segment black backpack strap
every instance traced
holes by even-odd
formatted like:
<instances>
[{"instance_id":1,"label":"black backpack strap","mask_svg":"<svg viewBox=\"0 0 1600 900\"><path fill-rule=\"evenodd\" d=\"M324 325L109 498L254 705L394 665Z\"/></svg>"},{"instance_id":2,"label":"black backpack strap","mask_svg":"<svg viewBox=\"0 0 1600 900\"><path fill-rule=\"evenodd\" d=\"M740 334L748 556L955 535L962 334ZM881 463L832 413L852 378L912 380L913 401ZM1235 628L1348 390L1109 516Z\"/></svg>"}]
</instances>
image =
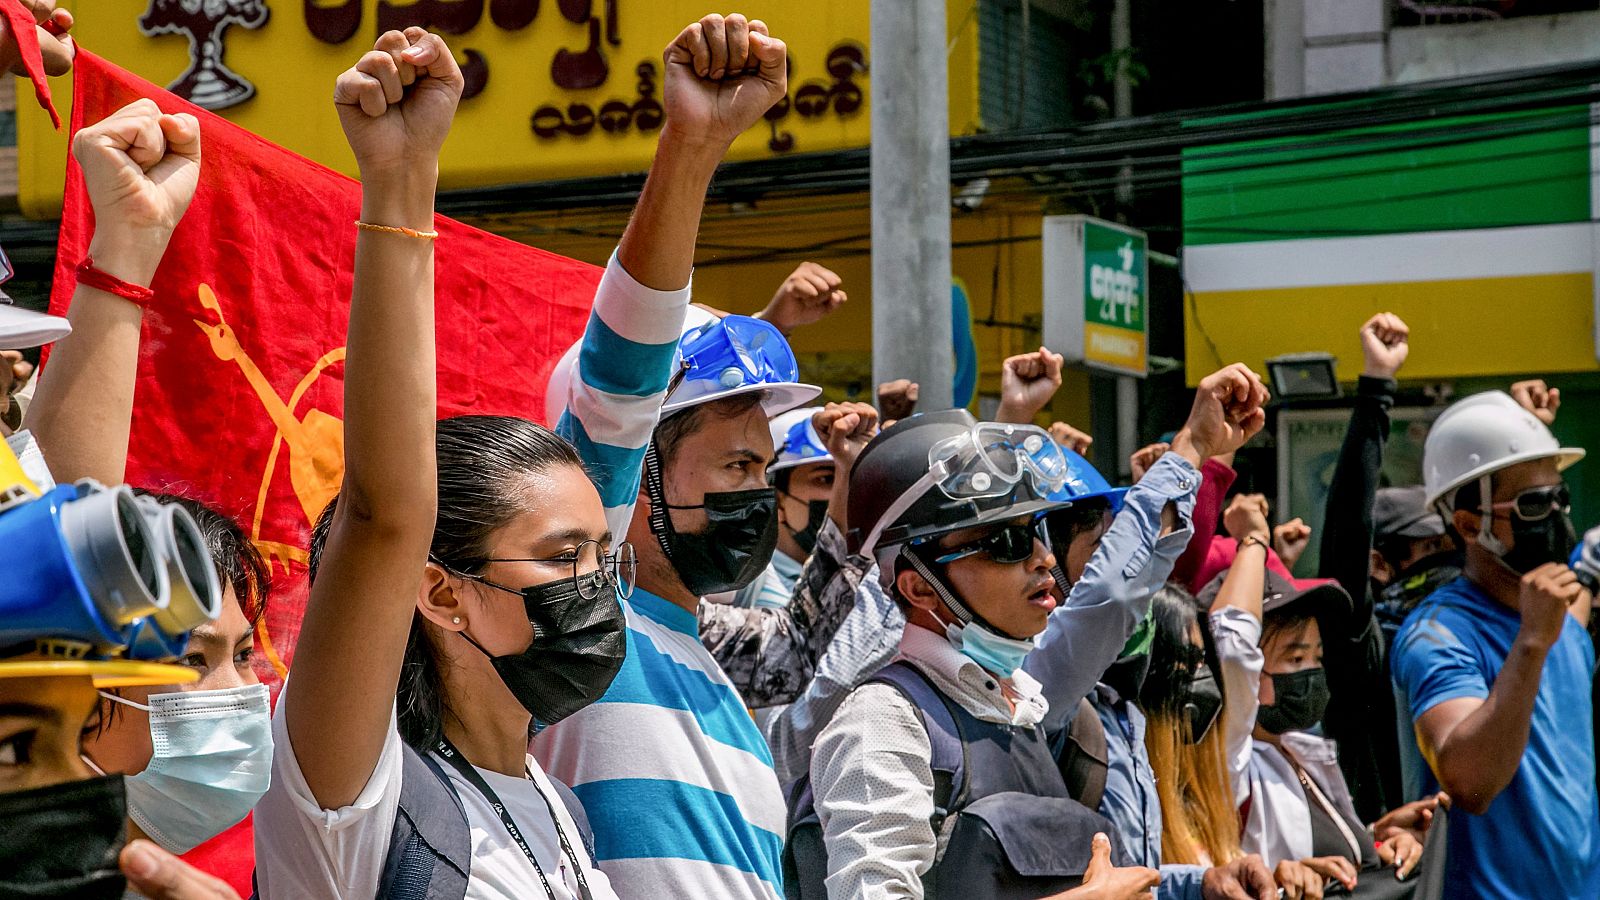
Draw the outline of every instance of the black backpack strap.
<instances>
[{"instance_id":1,"label":"black backpack strap","mask_svg":"<svg viewBox=\"0 0 1600 900\"><path fill-rule=\"evenodd\" d=\"M934 780L934 829L937 834L946 819L967 804L968 788L966 778L967 746L959 725L959 717L946 698L921 671L905 661L897 661L879 671L869 682L884 683L895 688L912 703L929 736L932 750L930 762Z\"/></svg>"},{"instance_id":2,"label":"black backpack strap","mask_svg":"<svg viewBox=\"0 0 1600 900\"><path fill-rule=\"evenodd\" d=\"M464 806L441 766L429 756L402 743L402 783L396 819L380 876L377 896L391 900L460 900L465 897L470 868L471 837Z\"/></svg>"},{"instance_id":3,"label":"black backpack strap","mask_svg":"<svg viewBox=\"0 0 1600 900\"><path fill-rule=\"evenodd\" d=\"M1104 726L1093 703L1086 697L1080 700L1070 727L1059 736L1054 749L1058 767L1067 787L1068 795L1092 810L1098 810L1105 791L1109 766L1108 749Z\"/></svg>"}]
</instances>

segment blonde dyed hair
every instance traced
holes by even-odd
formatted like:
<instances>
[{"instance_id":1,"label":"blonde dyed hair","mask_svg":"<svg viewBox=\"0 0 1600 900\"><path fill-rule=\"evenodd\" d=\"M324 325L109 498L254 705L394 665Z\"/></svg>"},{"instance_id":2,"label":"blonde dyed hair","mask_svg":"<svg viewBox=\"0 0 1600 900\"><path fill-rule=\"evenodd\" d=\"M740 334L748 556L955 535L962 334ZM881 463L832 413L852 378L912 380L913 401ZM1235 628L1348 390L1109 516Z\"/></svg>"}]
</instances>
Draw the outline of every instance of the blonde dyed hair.
<instances>
[{"instance_id":1,"label":"blonde dyed hair","mask_svg":"<svg viewBox=\"0 0 1600 900\"><path fill-rule=\"evenodd\" d=\"M1183 713L1157 712L1148 718L1145 740L1155 778L1163 819L1162 862L1179 864L1222 865L1242 857L1239 820L1228 775L1223 743L1222 712L1200 744L1189 743L1189 717Z\"/></svg>"}]
</instances>

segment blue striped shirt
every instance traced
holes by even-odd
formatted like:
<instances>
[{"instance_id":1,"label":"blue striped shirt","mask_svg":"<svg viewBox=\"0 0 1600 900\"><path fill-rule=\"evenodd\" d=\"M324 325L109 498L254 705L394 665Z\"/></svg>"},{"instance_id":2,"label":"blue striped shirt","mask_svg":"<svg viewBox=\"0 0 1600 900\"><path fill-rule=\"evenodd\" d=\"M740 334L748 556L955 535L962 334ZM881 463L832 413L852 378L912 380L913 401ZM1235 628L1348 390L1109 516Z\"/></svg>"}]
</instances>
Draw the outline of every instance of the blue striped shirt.
<instances>
[{"instance_id":1,"label":"blue striped shirt","mask_svg":"<svg viewBox=\"0 0 1600 900\"><path fill-rule=\"evenodd\" d=\"M640 483L643 460L669 384L672 363L689 301L690 287L675 291L659 291L641 285L628 274L613 254L602 278L576 360L577 371L569 383L565 409L555 430L575 446L600 494L612 534L620 541L627 533Z\"/></svg>"},{"instance_id":2,"label":"blue striped shirt","mask_svg":"<svg viewBox=\"0 0 1600 900\"><path fill-rule=\"evenodd\" d=\"M628 625L626 662L603 699L540 733L532 748L548 772L573 788L583 804L595 833L597 861L621 897L781 899L781 849L787 813L769 752L736 689L700 641L695 614L638 589L624 606ZM643 459L665 395L691 291L655 291L637 283L612 256L598 290L556 431L575 445L601 495L610 529L619 539L627 533L640 483Z\"/></svg>"},{"instance_id":3,"label":"blue striped shirt","mask_svg":"<svg viewBox=\"0 0 1600 900\"><path fill-rule=\"evenodd\" d=\"M597 861L620 897L781 899L781 856L787 812L768 748L731 683L700 642L696 615L639 588L625 605L628 626L626 662L603 699L544 731L534 740L535 753L550 773L571 786L584 805L595 832Z\"/></svg>"}]
</instances>

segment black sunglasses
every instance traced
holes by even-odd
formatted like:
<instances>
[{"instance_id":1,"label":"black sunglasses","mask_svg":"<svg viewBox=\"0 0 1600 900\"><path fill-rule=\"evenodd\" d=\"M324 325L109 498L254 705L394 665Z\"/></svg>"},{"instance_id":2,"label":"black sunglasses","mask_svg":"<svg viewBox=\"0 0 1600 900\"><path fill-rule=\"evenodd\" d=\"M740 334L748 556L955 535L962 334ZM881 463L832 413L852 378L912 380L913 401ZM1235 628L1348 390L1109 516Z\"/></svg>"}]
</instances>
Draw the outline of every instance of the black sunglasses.
<instances>
[{"instance_id":1,"label":"black sunglasses","mask_svg":"<svg viewBox=\"0 0 1600 900\"><path fill-rule=\"evenodd\" d=\"M1011 564L1024 562L1034 555L1034 541L1038 540L1049 546L1048 530L1043 516L1026 523L1009 523L986 535L968 543L947 549L934 559L934 563L942 565L974 555L983 554L996 563Z\"/></svg>"}]
</instances>

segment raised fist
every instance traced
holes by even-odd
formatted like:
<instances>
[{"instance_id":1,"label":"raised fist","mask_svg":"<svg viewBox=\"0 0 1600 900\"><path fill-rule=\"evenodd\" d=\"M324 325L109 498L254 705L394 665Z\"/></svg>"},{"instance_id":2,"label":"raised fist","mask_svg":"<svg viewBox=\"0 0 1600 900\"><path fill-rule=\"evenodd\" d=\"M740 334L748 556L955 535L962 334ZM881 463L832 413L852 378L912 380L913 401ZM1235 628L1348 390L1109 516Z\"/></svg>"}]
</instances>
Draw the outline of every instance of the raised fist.
<instances>
[{"instance_id":1,"label":"raised fist","mask_svg":"<svg viewBox=\"0 0 1600 900\"><path fill-rule=\"evenodd\" d=\"M1224 527L1230 537L1240 541L1253 536L1263 541L1267 546L1271 536L1268 518L1268 503L1262 494L1239 494L1234 496L1225 510L1223 515Z\"/></svg>"},{"instance_id":2,"label":"raised fist","mask_svg":"<svg viewBox=\"0 0 1600 900\"><path fill-rule=\"evenodd\" d=\"M1129 460L1133 483L1138 483L1163 455L1171 449L1171 444L1164 442L1155 442L1139 449L1130 455Z\"/></svg>"},{"instance_id":3,"label":"raised fist","mask_svg":"<svg viewBox=\"0 0 1600 900\"><path fill-rule=\"evenodd\" d=\"M1364 359L1363 375L1376 378L1393 379L1409 355L1409 328L1404 321L1392 313L1385 312L1374 315L1362 326L1360 333Z\"/></svg>"},{"instance_id":4,"label":"raised fist","mask_svg":"<svg viewBox=\"0 0 1600 900\"><path fill-rule=\"evenodd\" d=\"M1081 455L1086 454L1093 443L1093 438L1089 434L1078 429L1065 422L1057 421L1051 423L1048 430L1057 443Z\"/></svg>"},{"instance_id":5,"label":"raised fist","mask_svg":"<svg viewBox=\"0 0 1600 900\"><path fill-rule=\"evenodd\" d=\"M736 14L725 16L711 14L685 28L664 51L664 134L689 143L706 144L719 155L742 133L754 125L787 91L787 51L784 42L770 36L765 23Z\"/></svg>"},{"instance_id":6,"label":"raised fist","mask_svg":"<svg viewBox=\"0 0 1600 900\"><path fill-rule=\"evenodd\" d=\"M1299 517L1272 529L1272 547L1286 567L1292 568L1308 546L1312 535L1312 529Z\"/></svg>"},{"instance_id":7,"label":"raised fist","mask_svg":"<svg viewBox=\"0 0 1600 900\"><path fill-rule=\"evenodd\" d=\"M1001 375L1001 402L995 419L1002 422L1030 423L1035 415L1047 405L1062 383L1063 357L1041 346L1037 351L1009 357L1003 363Z\"/></svg>"},{"instance_id":8,"label":"raised fist","mask_svg":"<svg viewBox=\"0 0 1600 900\"><path fill-rule=\"evenodd\" d=\"M799 327L816 323L838 309L848 298L846 292L841 289L842 280L835 272L810 261L802 263L786 278L759 317L771 323L786 336Z\"/></svg>"},{"instance_id":9,"label":"raised fist","mask_svg":"<svg viewBox=\"0 0 1600 900\"><path fill-rule=\"evenodd\" d=\"M878 385L876 392L881 419L886 425L914 414L919 394L919 385L907 379L898 379Z\"/></svg>"},{"instance_id":10,"label":"raised fist","mask_svg":"<svg viewBox=\"0 0 1600 900\"><path fill-rule=\"evenodd\" d=\"M334 98L345 135L361 170L362 180L412 174L436 178L438 155L451 125L464 85L462 74L443 39L418 27L387 32L379 37L373 49L336 79Z\"/></svg>"},{"instance_id":11,"label":"raised fist","mask_svg":"<svg viewBox=\"0 0 1600 900\"><path fill-rule=\"evenodd\" d=\"M1554 424L1561 402L1560 389L1551 388L1540 378L1513 383L1510 394L1516 402L1533 414L1548 427Z\"/></svg>"},{"instance_id":12,"label":"raised fist","mask_svg":"<svg viewBox=\"0 0 1600 900\"><path fill-rule=\"evenodd\" d=\"M129 282L147 286L174 230L196 194L201 162L200 125L192 114L164 114L152 99L139 99L94 124L80 129L72 140L72 154L80 167L96 221L90 252L98 267Z\"/></svg>"},{"instance_id":13,"label":"raised fist","mask_svg":"<svg viewBox=\"0 0 1600 900\"><path fill-rule=\"evenodd\" d=\"M827 404L812 417L811 425L827 447L836 465L836 480L847 479L856 458L878 431L878 411L869 404L854 402Z\"/></svg>"},{"instance_id":14,"label":"raised fist","mask_svg":"<svg viewBox=\"0 0 1600 900\"><path fill-rule=\"evenodd\" d=\"M1224 455L1238 450L1264 426L1265 419L1264 405L1271 397L1259 376L1242 363L1234 363L1204 378L1197 389L1189 418L1173 442L1173 448L1182 452L1187 449L1202 462L1207 458Z\"/></svg>"}]
</instances>

